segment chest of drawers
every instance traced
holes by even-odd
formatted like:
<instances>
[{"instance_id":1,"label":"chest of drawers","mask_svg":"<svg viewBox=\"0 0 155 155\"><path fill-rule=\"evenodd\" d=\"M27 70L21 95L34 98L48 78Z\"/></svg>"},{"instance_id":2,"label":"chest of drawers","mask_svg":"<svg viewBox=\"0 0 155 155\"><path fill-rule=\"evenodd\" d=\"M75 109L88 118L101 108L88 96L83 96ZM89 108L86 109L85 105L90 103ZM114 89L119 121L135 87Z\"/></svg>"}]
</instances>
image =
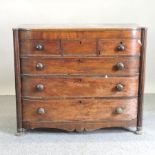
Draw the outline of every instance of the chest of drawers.
<instances>
[{"instance_id":1,"label":"chest of drawers","mask_svg":"<svg viewBox=\"0 0 155 155\"><path fill-rule=\"evenodd\" d=\"M107 127L128 127L132 126L136 127L137 134L141 131L142 127L143 94L144 88L144 69L145 59L146 37L146 28L141 27L134 25L99 25L88 27L85 26L81 27L76 26L70 27L59 27L45 26L41 27L29 26L24 26L13 29L14 39L15 63L16 100L17 106L17 132L20 133L27 129L42 128L56 128L71 131L90 131Z\"/></svg>"}]
</instances>

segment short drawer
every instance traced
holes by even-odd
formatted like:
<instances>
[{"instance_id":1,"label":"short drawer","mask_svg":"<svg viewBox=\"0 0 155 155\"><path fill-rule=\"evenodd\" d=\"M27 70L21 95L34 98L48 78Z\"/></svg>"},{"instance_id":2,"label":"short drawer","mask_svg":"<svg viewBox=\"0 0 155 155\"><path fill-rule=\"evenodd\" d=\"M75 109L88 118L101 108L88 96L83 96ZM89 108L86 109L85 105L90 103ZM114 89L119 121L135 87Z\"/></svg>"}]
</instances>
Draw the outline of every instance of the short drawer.
<instances>
[{"instance_id":1,"label":"short drawer","mask_svg":"<svg viewBox=\"0 0 155 155\"><path fill-rule=\"evenodd\" d=\"M94 39L80 39L76 40L62 40L62 44L63 52L64 55L96 55L96 40Z\"/></svg>"},{"instance_id":2,"label":"short drawer","mask_svg":"<svg viewBox=\"0 0 155 155\"><path fill-rule=\"evenodd\" d=\"M21 54L26 55L60 55L60 41L58 40L42 41L44 40L24 40L26 41L21 41L20 44L20 50Z\"/></svg>"},{"instance_id":3,"label":"short drawer","mask_svg":"<svg viewBox=\"0 0 155 155\"><path fill-rule=\"evenodd\" d=\"M22 79L22 96L37 97L67 97L111 97L132 96L137 96L138 92L138 76L132 77L54 77L48 76L37 77L23 76Z\"/></svg>"},{"instance_id":4,"label":"short drawer","mask_svg":"<svg viewBox=\"0 0 155 155\"><path fill-rule=\"evenodd\" d=\"M34 122L36 121L39 122L49 121L54 122L63 122L78 121L82 122L97 121L123 121L132 120L137 118L137 98L132 98L134 99L83 99L57 100L25 100L27 99L22 100L23 106L23 121Z\"/></svg>"},{"instance_id":5,"label":"short drawer","mask_svg":"<svg viewBox=\"0 0 155 155\"><path fill-rule=\"evenodd\" d=\"M140 55L141 41L137 39L102 39L100 40L99 41L99 51L100 55Z\"/></svg>"},{"instance_id":6,"label":"short drawer","mask_svg":"<svg viewBox=\"0 0 155 155\"><path fill-rule=\"evenodd\" d=\"M120 57L110 57L102 58L104 57L94 58L33 58L27 57L29 58L22 58L21 61L21 72L24 74L91 74L104 75L102 74L109 75L114 74L114 75L118 74L123 75L131 75L138 74L139 72L139 57L128 57L124 58Z\"/></svg>"}]
</instances>

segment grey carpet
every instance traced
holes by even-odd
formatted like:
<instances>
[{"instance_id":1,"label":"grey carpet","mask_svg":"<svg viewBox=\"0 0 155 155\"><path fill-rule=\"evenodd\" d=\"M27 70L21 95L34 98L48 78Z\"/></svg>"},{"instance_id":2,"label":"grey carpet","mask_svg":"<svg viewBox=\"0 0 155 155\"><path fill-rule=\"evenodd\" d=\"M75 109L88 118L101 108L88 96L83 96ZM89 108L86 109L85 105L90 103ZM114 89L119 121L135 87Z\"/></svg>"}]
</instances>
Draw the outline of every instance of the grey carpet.
<instances>
[{"instance_id":1,"label":"grey carpet","mask_svg":"<svg viewBox=\"0 0 155 155\"><path fill-rule=\"evenodd\" d=\"M0 155L139 155L155 155L155 95L150 95L145 96L144 117L144 130L142 135L136 135L131 132L119 129L101 129L94 132L80 133L69 133L62 131L52 130L37 130L29 132L25 135L20 137L17 137L14 135L16 131L15 96L0 96Z\"/></svg>"}]
</instances>

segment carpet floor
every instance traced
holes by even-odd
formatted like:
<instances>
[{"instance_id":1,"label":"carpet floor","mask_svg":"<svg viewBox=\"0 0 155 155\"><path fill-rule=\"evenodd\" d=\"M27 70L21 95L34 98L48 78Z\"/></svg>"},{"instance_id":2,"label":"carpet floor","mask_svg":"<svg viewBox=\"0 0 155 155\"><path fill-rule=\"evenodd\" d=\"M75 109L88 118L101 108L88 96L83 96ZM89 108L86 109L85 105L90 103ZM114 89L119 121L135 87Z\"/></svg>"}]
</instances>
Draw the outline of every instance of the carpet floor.
<instances>
[{"instance_id":1,"label":"carpet floor","mask_svg":"<svg viewBox=\"0 0 155 155\"><path fill-rule=\"evenodd\" d=\"M16 128L16 115L15 96L0 96L0 155L139 155L155 155L155 95L146 95L144 105L144 120L143 135L136 135L132 132L116 128L110 129L101 129L94 132L75 133L73 132L70 133L62 131L56 130L33 130L24 135L19 137L15 136Z\"/></svg>"}]
</instances>

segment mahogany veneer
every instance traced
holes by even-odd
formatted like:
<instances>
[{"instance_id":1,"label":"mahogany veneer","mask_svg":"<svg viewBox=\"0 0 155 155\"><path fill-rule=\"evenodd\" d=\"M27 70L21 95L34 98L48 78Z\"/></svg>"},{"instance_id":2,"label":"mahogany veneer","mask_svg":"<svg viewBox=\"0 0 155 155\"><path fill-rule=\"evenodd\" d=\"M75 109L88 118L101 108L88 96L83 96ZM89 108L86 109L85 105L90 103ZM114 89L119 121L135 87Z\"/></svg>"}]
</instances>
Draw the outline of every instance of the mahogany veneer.
<instances>
[{"instance_id":1,"label":"mahogany veneer","mask_svg":"<svg viewBox=\"0 0 155 155\"><path fill-rule=\"evenodd\" d=\"M49 26L23 26L13 30L14 37L15 65L16 92L17 112L17 132L20 133L27 129L42 128L56 128L71 131L90 131L107 127L128 127L133 126L137 127L137 134L142 128L143 93L144 91L144 76L146 37L146 28L140 27L136 25L97 25L99 26L81 27L65 27L59 26L55 27Z\"/></svg>"}]
</instances>

